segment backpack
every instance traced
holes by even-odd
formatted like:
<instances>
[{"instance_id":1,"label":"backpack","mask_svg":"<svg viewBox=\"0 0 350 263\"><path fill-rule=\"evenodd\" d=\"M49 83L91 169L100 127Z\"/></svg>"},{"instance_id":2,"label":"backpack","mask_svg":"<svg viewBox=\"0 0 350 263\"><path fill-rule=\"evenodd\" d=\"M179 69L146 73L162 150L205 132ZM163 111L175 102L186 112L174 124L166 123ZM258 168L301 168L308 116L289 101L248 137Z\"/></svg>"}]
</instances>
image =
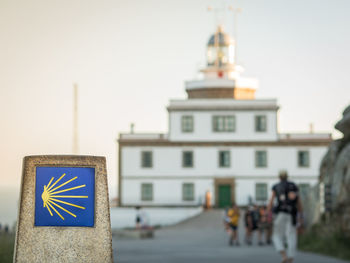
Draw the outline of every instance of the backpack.
<instances>
[{"instance_id":1,"label":"backpack","mask_svg":"<svg viewBox=\"0 0 350 263\"><path fill-rule=\"evenodd\" d=\"M274 208L274 212L277 213L282 212L287 213L292 215L293 219L293 225L297 224L296 223L297 207L299 195L299 191L297 186L293 183L288 181L282 181L274 186L273 189L276 195L277 201L277 206Z\"/></svg>"}]
</instances>

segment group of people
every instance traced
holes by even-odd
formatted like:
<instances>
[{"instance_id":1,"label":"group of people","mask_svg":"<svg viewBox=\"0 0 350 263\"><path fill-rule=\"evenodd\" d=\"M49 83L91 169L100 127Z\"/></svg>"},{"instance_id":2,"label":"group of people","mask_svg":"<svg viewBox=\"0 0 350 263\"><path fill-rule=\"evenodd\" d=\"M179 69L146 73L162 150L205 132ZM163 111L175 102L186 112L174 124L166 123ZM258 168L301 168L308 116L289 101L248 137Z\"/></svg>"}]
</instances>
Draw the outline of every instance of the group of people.
<instances>
[{"instance_id":1,"label":"group of people","mask_svg":"<svg viewBox=\"0 0 350 263\"><path fill-rule=\"evenodd\" d=\"M245 240L248 245L252 245L252 237L254 232L256 231L258 235L258 244L261 245L267 244L271 244L272 228L272 212L268 210L266 206L262 205L262 206L254 205L249 207L245 214L244 219L246 233L245 236Z\"/></svg>"},{"instance_id":2,"label":"group of people","mask_svg":"<svg viewBox=\"0 0 350 263\"><path fill-rule=\"evenodd\" d=\"M271 197L267 206L263 205L262 206L254 205L249 207L244 213L245 233L245 241L248 245L252 245L252 239L254 232L257 232L258 245L271 244L273 242L276 249L280 254L282 258L282 263L292 263L295 256L297 240L297 229L303 225L303 214L301 201L299 197L299 192L298 188L294 183L287 180L288 177L286 172L280 172L280 182L273 186ZM225 210L224 221L225 228L229 234L229 245L240 245L238 235L238 230L241 214L239 207L234 203L231 208Z\"/></svg>"},{"instance_id":3,"label":"group of people","mask_svg":"<svg viewBox=\"0 0 350 263\"><path fill-rule=\"evenodd\" d=\"M248 208L244 213L245 235L245 243L248 245L252 245L252 238L255 232L257 232L259 245L271 244L272 228L272 212L268 210L266 206L253 205ZM227 231L230 235L229 244L232 245L240 245L238 238L238 232L237 232L240 216L241 215L240 210L235 203L231 208L225 210L224 221L225 227Z\"/></svg>"}]
</instances>

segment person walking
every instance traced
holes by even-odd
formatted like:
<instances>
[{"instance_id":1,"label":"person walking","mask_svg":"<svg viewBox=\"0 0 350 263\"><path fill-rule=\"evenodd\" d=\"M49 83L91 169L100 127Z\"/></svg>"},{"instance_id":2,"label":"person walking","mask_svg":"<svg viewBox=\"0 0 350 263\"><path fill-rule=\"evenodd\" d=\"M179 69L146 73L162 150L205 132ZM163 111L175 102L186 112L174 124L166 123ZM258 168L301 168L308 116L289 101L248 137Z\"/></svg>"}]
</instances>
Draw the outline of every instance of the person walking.
<instances>
[{"instance_id":1,"label":"person walking","mask_svg":"<svg viewBox=\"0 0 350 263\"><path fill-rule=\"evenodd\" d=\"M137 206L135 207L136 211L135 224L135 228L138 229L142 228L141 227L141 216L140 211L141 207L139 206Z\"/></svg>"},{"instance_id":2,"label":"person walking","mask_svg":"<svg viewBox=\"0 0 350 263\"><path fill-rule=\"evenodd\" d=\"M240 214L240 212L238 206L235 204L233 204L231 209L228 210L227 215L229 219L229 223L228 224L231 230L230 238L229 243L231 247L234 243L238 246L240 245L240 244L238 240L238 235L237 231L239 222Z\"/></svg>"},{"instance_id":3,"label":"person walking","mask_svg":"<svg viewBox=\"0 0 350 263\"><path fill-rule=\"evenodd\" d=\"M268 210L271 210L275 199L277 200L277 204L274 208L274 212L276 216L273 223L273 234L272 238L276 249L282 256L282 263L292 263L295 257L297 242L297 217L299 213L299 224L302 225L302 205L300 200L298 187L292 182L288 181L288 175L286 171L283 171L279 173L280 182L272 187L272 195L269 202ZM285 247L285 240L287 244L287 250Z\"/></svg>"}]
</instances>

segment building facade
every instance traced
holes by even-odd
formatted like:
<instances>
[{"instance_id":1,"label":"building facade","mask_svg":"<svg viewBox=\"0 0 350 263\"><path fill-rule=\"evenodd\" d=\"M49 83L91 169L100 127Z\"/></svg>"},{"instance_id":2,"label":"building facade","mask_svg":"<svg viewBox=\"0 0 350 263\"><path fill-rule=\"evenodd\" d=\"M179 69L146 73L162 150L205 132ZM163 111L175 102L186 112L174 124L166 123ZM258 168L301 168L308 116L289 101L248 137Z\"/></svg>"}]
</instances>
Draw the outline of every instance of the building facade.
<instances>
[{"instance_id":1,"label":"building facade","mask_svg":"<svg viewBox=\"0 0 350 263\"><path fill-rule=\"evenodd\" d=\"M286 170L292 180L299 184L301 192L307 192L310 186L317 182L320 162L331 140L330 134L312 133L284 134L278 133L278 105L276 99L255 99L255 92L258 82L254 79L240 77L243 69L235 63L235 41L219 26L216 32L210 37L207 47L207 67L202 70L203 79L185 82L188 99L182 100L171 100L167 108L169 115L169 129L167 134L152 134L130 133L120 134L118 141L119 185L119 204L123 206L194 206L203 205L206 193L211 192L212 203L218 207L225 207L235 202L239 205L246 205L252 202L266 203L272 186L277 181L280 170Z\"/></svg>"}]
</instances>

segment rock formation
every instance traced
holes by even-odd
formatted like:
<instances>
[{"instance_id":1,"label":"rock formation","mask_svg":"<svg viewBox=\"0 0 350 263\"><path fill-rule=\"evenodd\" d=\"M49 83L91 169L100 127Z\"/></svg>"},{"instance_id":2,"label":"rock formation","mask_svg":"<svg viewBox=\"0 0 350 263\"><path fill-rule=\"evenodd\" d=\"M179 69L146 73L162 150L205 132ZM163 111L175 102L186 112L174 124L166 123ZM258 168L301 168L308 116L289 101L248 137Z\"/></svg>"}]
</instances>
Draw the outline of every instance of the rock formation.
<instances>
[{"instance_id":1,"label":"rock formation","mask_svg":"<svg viewBox=\"0 0 350 263\"><path fill-rule=\"evenodd\" d=\"M336 225L345 233L350 236L350 105L344 110L342 119L335 125L336 129L343 133L343 138L335 140L331 143L327 152L322 161L320 169L320 183L313 190L306 202L306 209L309 213L307 215L310 224L320 222L321 218L320 208L321 204L319 199L320 184L322 184L329 186L330 190L331 201L329 205L329 217L331 222Z\"/></svg>"}]
</instances>

